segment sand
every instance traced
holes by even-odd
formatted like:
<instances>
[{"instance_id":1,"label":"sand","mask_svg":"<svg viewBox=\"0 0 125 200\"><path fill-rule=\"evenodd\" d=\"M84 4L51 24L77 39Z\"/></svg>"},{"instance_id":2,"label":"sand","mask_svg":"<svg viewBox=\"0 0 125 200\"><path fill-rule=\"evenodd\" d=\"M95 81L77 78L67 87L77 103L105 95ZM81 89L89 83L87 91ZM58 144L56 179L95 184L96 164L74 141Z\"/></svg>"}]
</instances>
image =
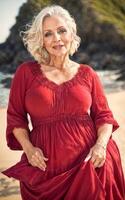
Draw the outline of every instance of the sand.
<instances>
[{"instance_id":1,"label":"sand","mask_svg":"<svg viewBox=\"0 0 125 200\"><path fill-rule=\"evenodd\" d=\"M125 127L125 91L115 93L107 94L107 97L109 104L110 107L113 112L114 115L120 125L120 127L113 135L113 137L117 144L119 148L122 160L123 170L124 168L124 174L125 172ZM0 108L0 134L1 138L0 147L0 169L1 171L6 168L7 168L18 161L19 161L21 153L20 151L11 151L6 145L5 133L6 125L6 108ZM14 180L15 179L10 179L5 176L1 174L0 175L0 200L21 200L21 198L19 192L19 188L18 181Z\"/></svg>"}]
</instances>

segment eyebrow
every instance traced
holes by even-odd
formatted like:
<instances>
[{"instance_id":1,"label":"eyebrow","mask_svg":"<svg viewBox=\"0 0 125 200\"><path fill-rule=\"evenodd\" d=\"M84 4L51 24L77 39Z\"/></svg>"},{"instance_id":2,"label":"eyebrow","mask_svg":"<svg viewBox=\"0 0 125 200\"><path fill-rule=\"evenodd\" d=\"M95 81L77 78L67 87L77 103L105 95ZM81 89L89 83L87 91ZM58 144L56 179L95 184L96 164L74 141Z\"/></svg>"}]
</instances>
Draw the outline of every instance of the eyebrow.
<instances>
[{"instance_id":1,"label":"eyebrow","mask_svg":"<svg viewBox=\"0 0 125 200\"><path fill-rule=\"evenodd\" d=\"M63 26L61 26L57 28L57 30L61 28L66 28ZM46 29L48 30L42 30L45 31L53 31L50 29Z\"/></svg>"}]
</instances>

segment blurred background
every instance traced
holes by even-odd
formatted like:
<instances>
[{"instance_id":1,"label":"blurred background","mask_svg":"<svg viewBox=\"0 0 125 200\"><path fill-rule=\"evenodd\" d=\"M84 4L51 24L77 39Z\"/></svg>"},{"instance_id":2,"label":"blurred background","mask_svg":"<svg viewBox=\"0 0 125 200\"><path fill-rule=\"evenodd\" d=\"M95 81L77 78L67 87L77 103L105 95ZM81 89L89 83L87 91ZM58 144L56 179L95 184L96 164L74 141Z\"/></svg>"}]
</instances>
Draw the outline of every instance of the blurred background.
<instances>
[{"instance_id":1,"label":"blurred background","mask_svg":"<svg viewBox=\"0 0 125 200\"><path fill-rule=\"evenodd\" d=\"M101 78L108 101L115 117L120 124L120 128L112 135L118 145L121 155L123 168L125 172L125 120L125 0L78 0L80 1L72 0L1 0L0 3L0 131L1 140L0 143L0 171L8 167L17 162L20 158L21 152L16 151L16 152L9 150L6 145L5 135L6 125L6 111L11 81L16 69L22 62L33 59L29 54L23 44L20 36L19 35L20 31L25 30L25 25L32 22L33 16L37 15L42 8L47 5L56 4L60 5L69 10L72 16L74 16L77 25L78 33L82 41L78 52L71 58L79 63L85 63L91 65L97 72ZM13 199L17 200L20 199L18 182L12 179L7 178L1 174L0 177L0 199L5 200L3 199L9 200Z\"/></svg>"}]
</instances>

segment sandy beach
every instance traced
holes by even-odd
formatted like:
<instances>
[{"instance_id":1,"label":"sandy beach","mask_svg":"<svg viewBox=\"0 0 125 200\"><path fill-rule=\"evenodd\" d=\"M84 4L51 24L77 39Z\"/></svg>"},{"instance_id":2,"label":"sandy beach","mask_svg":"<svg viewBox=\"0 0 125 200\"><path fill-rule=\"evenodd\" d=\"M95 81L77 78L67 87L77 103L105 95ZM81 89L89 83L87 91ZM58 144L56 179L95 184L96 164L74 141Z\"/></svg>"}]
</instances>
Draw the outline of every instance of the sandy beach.
<instances>
[{"instance_id":1,"label":"sandy beach","mask_svg":"<svg viewBox=\"0 0 125 200\"><path fill-rule=\"evenodd\" d=\"M113 112L114 115L120 126L120 127L113 135L113 137L117 144L119 148L121 155L123 168L125 173L125 127L125 91L121 91L121 92L107 94L107 97L109 104L110 107ZM19 161L21 153L22 152L16 151L10 151L6 144L5 134L6 124L6 108L0 108L0 134L1 138L0 149L0 171L1 171L6 168L7 168L13 164L14 164ZM19 192L19 188L18 181L14 180L15 179L10 179L5 176L1 174L0 175L0 200L21 200L21 198Z\"/></svg>"}]
</instances>

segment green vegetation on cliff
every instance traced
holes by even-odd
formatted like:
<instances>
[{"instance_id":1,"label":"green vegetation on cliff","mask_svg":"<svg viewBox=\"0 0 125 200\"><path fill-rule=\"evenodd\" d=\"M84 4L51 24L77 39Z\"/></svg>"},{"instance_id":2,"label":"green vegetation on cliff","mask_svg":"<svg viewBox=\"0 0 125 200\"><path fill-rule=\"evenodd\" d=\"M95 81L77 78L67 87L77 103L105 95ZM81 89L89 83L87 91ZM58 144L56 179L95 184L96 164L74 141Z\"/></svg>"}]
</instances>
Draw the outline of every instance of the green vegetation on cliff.
<instances>
[{"instance_id":1,"label":"green vegetation on cliff","mask_svg":"<svg viewBox=\"0 0 125 200\"><path fill-rule=\"evenodd\" d=\"M91 3L92 7L96 12L98 21L100 21L102 23L106 23L113 24L115 26L119 33L125 36L125 0L94 0Z\"/></svg>"},{"instance_id":2,"label":"green vegetation on cliff","mask_svg":"<svg viewBox=\"0 0 125 200\"><path fill-rule=\"evenodd\" d=\"M91 65L96 69L125 69L125 7L125 0L70 0L26 0L28 1L21 6L18 16L16 18L16 22L14 26L10 29L10 34L5 43L0 45L0 71L14 73L19 64L31 58L29 54L23 44L19 34L21 30L25 30L24 26L28 23L31 23L32 20L44 6L55 4L60 5L67 9L75 19L77 24L78 29L78 33L82 40L82 42L78 52L74 55L73 59L80 63L86 63ZM124 72L122 70L122 75ZM125 79L125 74L123 78Z\"/></svg>"}]
</instances>

